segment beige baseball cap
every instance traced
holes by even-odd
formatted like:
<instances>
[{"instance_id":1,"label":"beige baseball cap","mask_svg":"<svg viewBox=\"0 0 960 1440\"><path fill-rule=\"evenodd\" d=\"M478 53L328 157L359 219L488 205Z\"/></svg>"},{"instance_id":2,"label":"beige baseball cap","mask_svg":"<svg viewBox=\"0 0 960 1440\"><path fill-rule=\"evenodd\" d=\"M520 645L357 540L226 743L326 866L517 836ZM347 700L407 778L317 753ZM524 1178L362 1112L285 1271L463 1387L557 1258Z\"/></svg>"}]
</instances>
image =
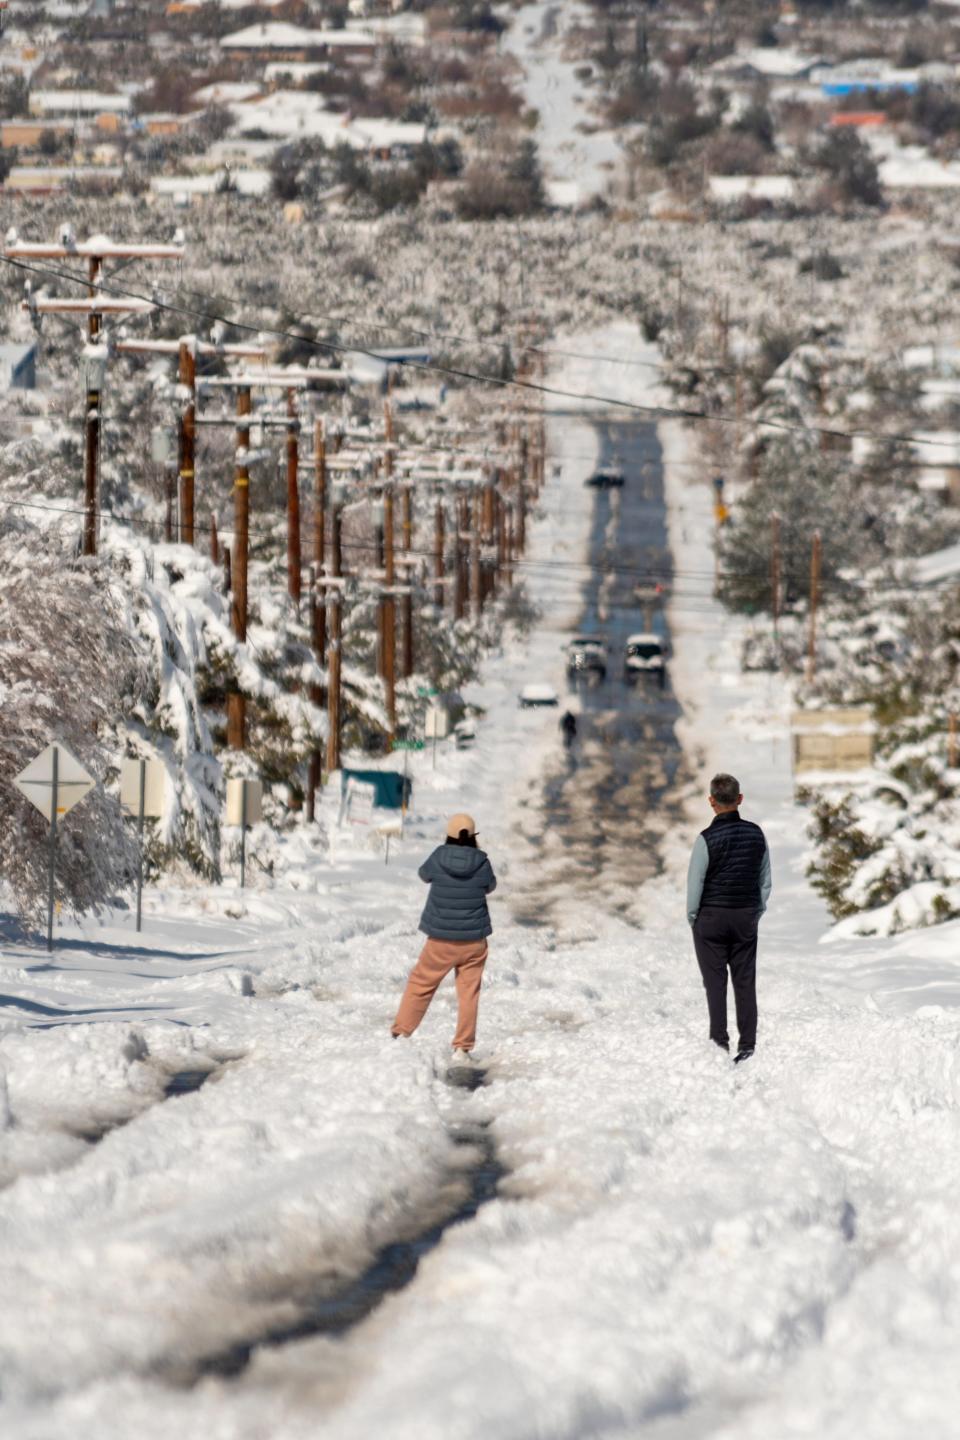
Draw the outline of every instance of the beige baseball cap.
<instances>
[{"instance_id":1,"label":"beige baseball cap","mask_svg":"<svg viewBox=\"0 0 960 1440\"><path fill-rule=\"evenodd\" d=\"M458 839L461 830L466 830L470 836L475 836L477 832L475 821L469 814L462 813L452 815L447 823L446 833L448 838Z\"/></svg>"}]
</instances>

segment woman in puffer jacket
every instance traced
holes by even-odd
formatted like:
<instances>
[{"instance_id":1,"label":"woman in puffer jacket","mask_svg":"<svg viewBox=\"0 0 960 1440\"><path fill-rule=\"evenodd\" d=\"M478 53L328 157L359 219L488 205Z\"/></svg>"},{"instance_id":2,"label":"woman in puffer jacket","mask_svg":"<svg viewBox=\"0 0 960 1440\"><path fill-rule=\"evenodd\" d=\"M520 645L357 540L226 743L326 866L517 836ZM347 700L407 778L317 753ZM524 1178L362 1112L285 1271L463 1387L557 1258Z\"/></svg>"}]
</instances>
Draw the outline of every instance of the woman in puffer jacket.
<instances>
[{"instance_id":1,"label":"woman in puffer jacket","mask_svg":"<svg viewBox=\"0 0 960 1440\"><path fill-rule=\"evenodd\" d=\"M488 951L487 938L492 932L486 897L495 890L497 881L487 855L477 847L477 830L472 816L456 813L448 822L445 843L436 848L419 870L420 878L431 885L419 927L428 937L409 979L392 1029L394 1037L411 1035L420 1023L438 987L449 971L454 969L458 1000L458 1023L453 1043L454 1059L465 1059L475 1044L479 992Z\"/></svg>"}]
</instances>

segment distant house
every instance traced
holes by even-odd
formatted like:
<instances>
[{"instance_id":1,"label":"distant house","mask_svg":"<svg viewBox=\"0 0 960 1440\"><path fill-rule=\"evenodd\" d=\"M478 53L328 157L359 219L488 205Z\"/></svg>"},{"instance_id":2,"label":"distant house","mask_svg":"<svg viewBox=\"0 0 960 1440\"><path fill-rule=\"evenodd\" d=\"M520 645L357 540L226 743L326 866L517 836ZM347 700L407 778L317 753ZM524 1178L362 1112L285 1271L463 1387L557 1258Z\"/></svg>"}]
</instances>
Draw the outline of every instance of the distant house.
<instances>
[{"instance_id":1,"label":"distant house","mask_svg":"<svg viewBox=\"0 0 960 1440\"><path fill-rule=\"evenodd\" d=\"M29 97L29 111L31 115L47 118L80 119L98 119L103 116L127 117L133 113L133 102L131 96L78 89L61 90L32 90Z\"/></svg>"},{"instance_id":2,"label":"distant house","mask_svg":"<svg viewBox=\"0 0 960 1440\"><path fill-rule=\"evenodd\" d=\"M0 148L29 150L39 148L45 135L52 134L57 138L69 134L72 128L70 122L59 120L46 120L15 119L0 122Z\"/></svg>"},{"instance_id":3,"label":"distant house","mask_svg":"<svg viewBox=\"0 0 960 1440\"><path fill-rule=\"evenodd\" d=\"M222 81L211 83L194 92L193 100L202 106L224 105L249 101L262 95L262 86L253 82L239 82Z\"/></svg>"},{"instance_id":4,"label":"distant house","mask_svg":"<svg viewBox=\"0 0 960 1440\"><path fill-rule=\"evenodd\" d=\"M807 55L785 47L757 47L749 50L737 52L718 61L710 67L710 73L719 78L756 83L760 81L797 81L809 78L813 71L824 65L823 56Z\"/></svg>"},{"instance_id":5,"label":"distant house","mask_svg":"<svg viewBox=\"0 0 960 1440\"><path fill-rule=\"evenodd\" d=\"M0 391L15 389L34 389L36 384L36 345L8 342L0 344Z\"/></svg>"},{"instance_id":6,"label":"distant house","mask_svg":"<svg viewBox=\"0 0 960 1440\"><path fill-rule=\"evenodd\" d=\"M898 69L881 61L861 60L848 63L840 67L826 67L817 71L813 78L820 85L821 93L828 98L838 98L872 92L899 92L909 94L915 93L922 80L917 70Z\"/></svg>"},{"instance_id":7,"label":"distant house","mask_svg":"<svg viewBox=\"0 0 960 1440\"><path fill-rule=\"evenodd\" d=\"M707 180L708 195L720 203L731 204L746 199L762 200L770 202L788 202L796 196L796 182L792 177L781 175L738 176L710 175Z\"/></svg>"},{"instance_id":8,"label":"distant house","mask_svg":"<svg viewBox=\"0 0 960 1440\"><path fill-rule=\"evenodd\" d=\"M322 96L301 90L278 90L259 101L231 108L237 127L284 141L319 137L330 149L340 144L385 158L408 154L426 142L428 127L424 122L402 122L387 118L363 117L352 119L347 115L327 109Z\"/></svg>"},{"instance_id":9,"label":"distant house","mask_svg":"<svg viewBox=\"0 0 960 1440\"><path fill-rule=\"evenodd\" d=\"M898 145L895 135L885 131L870 131L868 137L871 151L878 166L879 177L884 188L892 190L942 190L960 187L960 162L953 160L942 160L931 155L922 145Z\"/></svg>"},{"instance_id":10,"label":"distant house","mask_svg":"<svg viewBox=\"0 0 960 1440\"><path fill-rule=\"evenodd\" d=\"M179 208L199 203L211 198L262 196L269 192L271 181L270 171L263 169L232 169L225 167L220 171L197 175L178 175L154 177L150 183L151 192L158 197L166 199Z\"/></svg>"},{"instance_id":11,"label":"distant house","mask_svg":"<svg viewBox=\"0 0 960 1440\"><path fill-rule=\"evenodd\" d=\"M835 128L844 127L860 129L882 127L887 125L888 117L884 111L838 111L831 115L828 122L830 126Z\"/></svg>"},{"instance_id":12,"label":"distant house","mask_svg":"<svg viewBox=\"0 0 960 1440\"><path fill-rule=\"evenodd\" d=\"M96 182L102 185L107 184L114 186L122 180L124 173L123 166L42 166L35 167L15 166L10 170L2 187L7 192L28 192L34 194L53 194L58 193L74 183Z\"/></svg>"},{"instance_id":13,"label":"distant house","mask_svg":"<svg viewBox=\"0 0 960 1440\"><path fill-rule=\"evenodd\" d=\"M311 29L282 22L266 22L247 27L223 38L220 43L222 49L229 53L275 60L282 58L294 61L306 61L323 58L335 54L345 59L369 56L377 49L377 39L371 34L358 30Z\"/></svg>"}]
</instances>

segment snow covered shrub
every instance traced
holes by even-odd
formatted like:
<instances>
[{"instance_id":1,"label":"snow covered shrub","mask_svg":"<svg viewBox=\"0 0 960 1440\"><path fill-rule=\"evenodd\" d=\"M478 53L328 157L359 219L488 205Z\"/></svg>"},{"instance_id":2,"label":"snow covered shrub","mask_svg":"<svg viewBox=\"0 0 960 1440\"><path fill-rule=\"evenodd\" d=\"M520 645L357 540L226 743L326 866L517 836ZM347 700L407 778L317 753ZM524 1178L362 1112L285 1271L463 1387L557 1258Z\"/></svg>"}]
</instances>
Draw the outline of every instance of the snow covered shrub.
<instances>
[{"instance_id":1,"label":"snow covered shrub","mask_svg":"<svg viewBox=\"0 0 960 1440\"><path fill-rule=\"evenodd\" d=\"M130 635L136 637L147 658L147 673L136 704L125 713L119 735L129 751L159 760L166 770L166 809L155 829L151 827L147 855L151 871L183 859L196 872L215 879L219 872L219 829L222 777L202 699L210 668L214 668L217 639L229 648L232 640L218 578L210 561L181 546L152 546L148 540L130 535L122 526L107 527L101 549L124 608L124 621Z\"/></svg>"},{"instance_id":2,"label":"snow covered shrub","mask_svg":"<svg viewBox=\"0 0 960 1440\"><path fill-rule=\"evenodd\" d=\"M858 907L849 899L848 888L862 862L875 853L878 848L855 824L851 795L836 800L821 796L814 803L810 828L818 850L807 871L814 888L823 896L835 920L854 913Z\"/></svg>"},{"instance_id":3,"label":"snow covered shrub","mask_svg":"<svg viewBox=\"0 0 960 1440\"><path fill-rule=\"evenodd\" d=\"M61 821L55 880L55 898L75 914L96 907L129 881L135 861L133 839L124 823L117 800L106 792L102 782L118 759L112 738L121 719L139 703L145 677L145 654L125 623L122 606L108 569L94 560L75 560L55 536L46 537L25 522L7 518L0 522L0 877L23 921L36 922L42 917L47 890L48 823L13 784L14 777L54 739L63 744L100 783Z\"/></svg>"}]
</instances>

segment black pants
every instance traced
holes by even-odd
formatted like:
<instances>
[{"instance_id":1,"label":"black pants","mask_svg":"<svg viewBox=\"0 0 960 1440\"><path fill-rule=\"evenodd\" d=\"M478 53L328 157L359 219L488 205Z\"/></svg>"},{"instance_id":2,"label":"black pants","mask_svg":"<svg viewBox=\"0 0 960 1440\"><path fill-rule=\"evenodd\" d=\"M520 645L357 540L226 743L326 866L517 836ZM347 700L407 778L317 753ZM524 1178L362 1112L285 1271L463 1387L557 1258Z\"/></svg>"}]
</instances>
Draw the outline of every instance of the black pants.
<instances>
[{"instance_id":1,"label":"black pants","mask_svg":"<svg viewBox=\"0 0 960 1440\"><path fill-rule=\"evenodd\" d=\"M710 1025L710 1038L726 1048L729 1044L727 1025L727 967L733 982L740 1049L755 1047L757 1023L756 981L756 959L759 915L755 909L727 909L719 907L704 907L699 913L693 927L694 946L707 997Z\"/></svg>"}]
</instances>

